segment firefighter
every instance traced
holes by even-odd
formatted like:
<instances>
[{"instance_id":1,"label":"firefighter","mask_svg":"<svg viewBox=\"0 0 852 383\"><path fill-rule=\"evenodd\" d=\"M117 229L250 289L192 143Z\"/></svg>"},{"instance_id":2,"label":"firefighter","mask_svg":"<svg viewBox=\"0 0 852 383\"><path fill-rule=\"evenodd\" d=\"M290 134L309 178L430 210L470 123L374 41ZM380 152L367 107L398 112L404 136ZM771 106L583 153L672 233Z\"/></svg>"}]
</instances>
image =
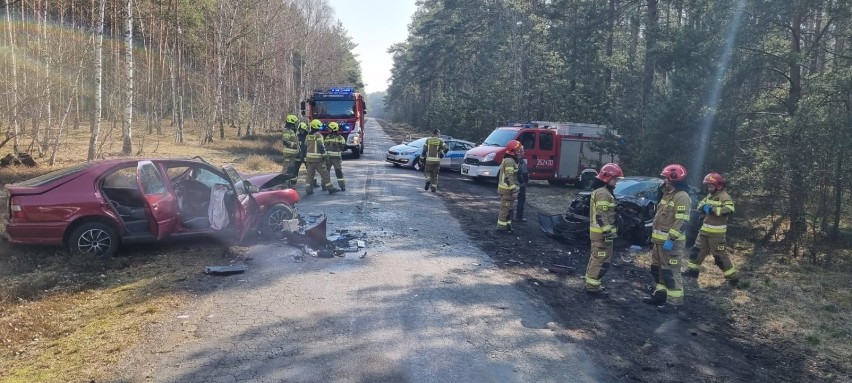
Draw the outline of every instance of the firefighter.
<instances>
[{"instance_id":1,"label":"firefighter","mask_svg":"<svg viewBox=\"0 0 852 383\"><path fill-rule=\"evenodd\" d=\"M518 154L518 173L517 173L519 189L517 196L517 204L515 218L515 222L525 222L528 220L523 217L526 198L527 185L529 181L529 173L527 161L524 157L524 147L522 146Z\"/></svg>"},{"instance_id":2,"label":"firefighter","mask_svg":"<svg viewBox=\"0 0 852 383\"><path fill-rule=\"evenodd\" d=\"M306 137L310 134L310 129L308 124L304 122L300 122L299 125L297 136L299 142L300 152L299 159L296 164L296 176L304 163L305 167L306 172L307 170L307 166L305 162L306 152L307 148L305 144ZM314 178L313 183L313 187L319 187L319 184Z\"/></svg>"},{"instance_id":3,"label":"firefighter","mask_svg":"<svg viewBox=\"0 0 852 383\"><path fill-rule=\"evenodd\" d=\"M501 206L498 217L497 224L497 230L512 232L512 218L514 214L514 206L516 194L518 190L518 177L517 179L518 166L517 161L519 153L524 149L518 140L511 140L506 145L506 150L500 168L498 175L498 193L500 196Z\"/></svg>"},{"instance_id":4,"label":"firefighter","mask_svg":"<svg viewBox=\"0 0 852 383\"><path fill-rule=\"evenodd\" d=\"M306 151L305 161L307 173L306 178L306 195L313 195L313 180L317 171L320 173L321 181L330 195L340 191L331 184L328 171L324 164L325 159L327 156L323 137L319 130L322 124L320 120L315 119L310 122L311 131L305 138Z\"/></svg>"},{"instance_id":5,"label":"firefighter","mask_svg":"<svg viewBox=\"0 0 852 383\"><path fill-rule=\"evenodd\" d=\"M586 293L602 297L606 295L602 292L602 281L610 265L610 261L613 251L613 241L617 234L617 228L615 224L616 210L616 202L613 192L614 187L620 178L624 176L623 172L620 166L614 163L606 163L596 175L593 185L593 191L590 198L590 237L591 243L590 256L585 276L585 289Z\"/></svg>"},{"instance_id":6,"label":"firefighter","mask_svg":"<svg viewBox=\"0 0 852 383\"><path fill-rule=\"evenodd\" d=\"M684 229L689 220L689 210L691 203L686 182L687 170L680 164L670 164L662 170L661 175L664 179L663 194L655 215L652 226L652 244L653 242L651 273L655 286L652 296L642 299L645 303L657 306L661 312L678 312L678 308L683 304L684 294L681 278L681 259L684 254L686 237Z\"/></svg>"},{"instance_id":7,"label":"firefighter","mask_svg":"<svg viewBox=\"0 0 852 383\"><path fill-rule=\"evenodd\" d=\"M723 273L724 277L732 287L736 287L738 283L738 273L731 261L726 248L726 232L728 216L735 211L734 203L729 194L724 190L726 185L725 180L720 174L712 172L704 176L703 183L709 191L707 195L698 205L697 209L703 217L703 223L700 229L697 240L691 250L690 257L684 275L698 278L700 271L700 267L705 258L712 253L716 265Z\"/></svg>"},{"instance_id":8,"label":"firefighter","mask_svg":"<svg viewBox=\"0 0 852 383\"><path fill-rule=\"evenodd\" d=\"M345 191L345 181L342 169L342 152L346 150L346 139L339 134L339 124L336 122L330 122L328 126L331 132L325 139L325 144L328 157L326 165L329 174L332 167L334 168L338 186L341 191Z\"/></svg>"},{"instance_id":9,"label":"firefighter","mask_svg":"<svg viewBox=\"0 0 852 383\"><path fill-rule=\"evenodd\" d=\"M283 159L282 173L290 177L289 184L291 188L295 186L298 175L298 168L301 152L300 143L296 133L298 117L291 114L286 116L284 128L282 135L283 150L282 148Z\"/></svg>"},{"instance_id":10,"label":"firefighter","mask_svg":"<svg viewBox=\"0 0 852 383\"><path fill-rule=\"evenodd\" d=\"M431 192L436 192L438 185L438 178L440 170L440 162L448 150L448 147L440 137L440 129L434 129L431 136L426 140L421 153L421 158L424 164L425 183L424 190L429 190L431 187Z\"/></svg>"}]
</instances>

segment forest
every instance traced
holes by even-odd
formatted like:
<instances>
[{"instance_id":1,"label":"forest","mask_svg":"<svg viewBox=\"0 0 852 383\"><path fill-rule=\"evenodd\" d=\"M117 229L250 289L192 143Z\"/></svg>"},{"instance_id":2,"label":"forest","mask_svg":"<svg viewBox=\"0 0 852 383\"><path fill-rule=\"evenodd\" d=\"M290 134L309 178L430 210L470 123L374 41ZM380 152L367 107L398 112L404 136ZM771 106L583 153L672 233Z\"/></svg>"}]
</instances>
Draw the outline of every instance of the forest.
<instances>
[{"instance_id":1,"label":"forest","mask_svg":"<svg viewBox=\"0 0 852 383\"><path fill-rule=\"evenodd\" d=\"M608 125L616 135L607 148L618 155L629 175L656 175L668 162L685 164L696 186L709 170L725 174L736 197L754 203L761 218L748 224L761 227L760 239L777 243L814 263L832 263L836 248L850 245L850 208L852 125L852 2L841 0L422 0L410 25L408 38L390 48L395 63L385 101L388 114L425 131L437 127L448 134L481 141L494 127L509 123L532 121L573 121Z\"/></svg>"},{"instance_id":2,"label":"forest","mask_svg":"<svg viewBox=\"0 0 852 383\"><path fill-rule=\"evenodd\" d=\"M351 50L356 46L326 0L0 0L0 117L0 151L30 154L50 165L57 163L56 152L70 132L91 129L88 160L107 156L103 144L111 135L121 135L121 155L145 154L144 136L151 133L173 135L175 142L204 144L230 136L249 136L279 125L284 115L297 112L299 101L316 88L345 85L363 88L359 64ZM187 125L201 128L199 134L185 134Z\"/></svg>"}]
</instances>

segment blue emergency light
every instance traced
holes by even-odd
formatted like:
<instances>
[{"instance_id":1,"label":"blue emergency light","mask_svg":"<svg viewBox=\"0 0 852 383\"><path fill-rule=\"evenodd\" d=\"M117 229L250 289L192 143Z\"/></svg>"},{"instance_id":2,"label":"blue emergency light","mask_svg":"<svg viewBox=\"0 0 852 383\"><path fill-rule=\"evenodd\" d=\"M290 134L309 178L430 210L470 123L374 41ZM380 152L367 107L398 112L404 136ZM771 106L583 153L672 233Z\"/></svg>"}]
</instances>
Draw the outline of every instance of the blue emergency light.
<instances>
[{"instance_id":1,"label":"blue emergency light","mask_svg":"<svg viewBox=\"0 0 852 383\"><path fill-rule=\"evenodd\" d=\"M329 91L330 94L352 94L354 93L354 89L352 88L330 88Z\"/></svg>"}]
</instances>

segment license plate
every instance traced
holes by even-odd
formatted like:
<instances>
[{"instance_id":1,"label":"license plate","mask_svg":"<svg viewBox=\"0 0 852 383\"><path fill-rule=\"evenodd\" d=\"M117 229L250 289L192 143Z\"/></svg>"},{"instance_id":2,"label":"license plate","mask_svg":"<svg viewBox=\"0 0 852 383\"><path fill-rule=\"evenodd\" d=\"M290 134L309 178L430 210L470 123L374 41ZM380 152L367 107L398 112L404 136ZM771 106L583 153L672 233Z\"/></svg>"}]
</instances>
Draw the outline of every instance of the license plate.
<instances>
[{"instance_id":1,"label":"license plate","mask_svg":"<svg viewBox=\"0 0 852 383\"><path fill-rule=\"evenodd\" d=\"M469 172L469 168L471 168L467 165L462 165L461 169L461 173L464 174L468 174Z\"/></svg>"}]
</instances>

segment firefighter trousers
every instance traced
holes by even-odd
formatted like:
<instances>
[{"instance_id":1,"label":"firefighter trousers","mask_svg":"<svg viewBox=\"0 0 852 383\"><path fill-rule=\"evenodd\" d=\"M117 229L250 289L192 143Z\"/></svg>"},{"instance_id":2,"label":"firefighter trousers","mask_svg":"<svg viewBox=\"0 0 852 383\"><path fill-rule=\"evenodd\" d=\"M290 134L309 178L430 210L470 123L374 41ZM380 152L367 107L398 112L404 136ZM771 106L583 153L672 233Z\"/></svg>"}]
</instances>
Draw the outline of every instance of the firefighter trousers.
<instances>
[{"instance_id":1,"label":"firefighter trousers","mask_svg":"<svg viewBox=\"0 0 852 383\"><path fill-rule=\"evenodd\" d=\"M666 296L666 303L675 306L682 305L684 300L684 292L682 282L680 259L683 257L685 249L685 240L674 241L674 245L671 251L663 250L663 243L654 243L652 253L651 275L655 285L654 295L656 296L664 292Z\"/></svg>"},{"instance_id":2,"label":"firefighter trousers","mask_svg":"<svg viewBox=\"0 0 852 383\"><path fill-rule=\"evenodd\" d=\"M500 190L499 193L501 205L498 217L497 224L498 229L506 229L511 227L512 219L514 211L515 197L515 192Z\"/></svg>"},{"instance_id":3,"label":"firefighter trousers","mask_svg":"<svg viewBox=\"0 0 852 383\"><path fill-rule=\"evenodd\" d=\"M298 155L290 155L284 154L283 159L282 174L292 177L288 182L291 188L295 185L298 176L298 172L300 164Z\"/></svg>"},{"instance_id":4,"label":"firefighter trousers","mask_svg":"<svg viewBox=\"0 0 852 383\"><path fill-rule=\"evenodd\" d=\"M313 194L313 181L315 177L317 172L319 172L321 179L321 185L325 186L329 190L333 190L333 187L330 181L328 170L325 165L323 161L318 161L314 162L310 161L305 162L307 172L306 177L306 193L309 195Z\"/></svg>"},{"instance_id":5,"label":"firefighter trousers","mask_svg":"<svg viewBox=\"0 0 852 383\"><path fill-rule=\"evenodd\" d=\"M695 271L699 271L701 265L707 256L711 254L713 255L715 265L722 271L726 280L734 280L738 279L738 273L731 260L728 254L726 246L726 237L724 234L720 235L707 235L703 233L699 233L698 237L691 251L689 262L687 264L687 268Z\"/></svg>"},{"instance_id":6,"label":"firefighter trousers","mask_svg":"<svg viewBox=\"0 0 852 383\"><path fill-rule=\"evenodd\" d=\"M610 260L613 253L613 243L612 239L600 238L602 239L591 239L591 246L590 257L585 276L585 289L588 291L600 291L603 279L610 266Z\"/></svg>"},{"instance_id":7,"label":"firefighter trousers","mask_svg":"<svg viewBox=\"0 0 852 383\"><path fill-rule=\"evenodd\" d=\"M327 172L328 170L329 175L332 168L334 168L336 178L337 182L339 188L345 189L345 181L342 169L342 157L330 157L326 162Z\"/></svg>"},{"instance_id":8,"label":"firefighter trousers","mask_svg":"<svg viewBox=\"0 0 852 383\"><path fill-rule=\"evenodd\" d=\"M436 191L438 186L438 178L440 170L440 162L426 162L424 169L425 179L429 184L432 191Z\"/></svg>"}]
</instances>

